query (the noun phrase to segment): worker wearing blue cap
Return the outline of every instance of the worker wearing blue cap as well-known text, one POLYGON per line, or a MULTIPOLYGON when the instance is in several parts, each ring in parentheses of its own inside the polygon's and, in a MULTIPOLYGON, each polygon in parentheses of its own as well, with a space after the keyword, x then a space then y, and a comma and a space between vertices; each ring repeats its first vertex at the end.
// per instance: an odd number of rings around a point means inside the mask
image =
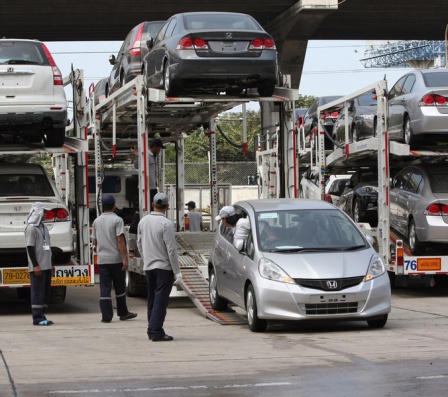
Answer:
POLYGON ((126 303, 126 272, 128 268, 127 250, 126 241, 124 235, 124 223, 122 218, 115 214, 115 198, 111 195, 107 194, 102 197, 102 214, 95 219, 92 226, 93 230, 92 234, 94 250, 97 254, 100 276, 100 307, 103 323, 110 323, 114 314, 111 295, 112 283, 115 290, 117 314, 121 320, 128 320, 137 317, 136 313, 129 312, 126 303))

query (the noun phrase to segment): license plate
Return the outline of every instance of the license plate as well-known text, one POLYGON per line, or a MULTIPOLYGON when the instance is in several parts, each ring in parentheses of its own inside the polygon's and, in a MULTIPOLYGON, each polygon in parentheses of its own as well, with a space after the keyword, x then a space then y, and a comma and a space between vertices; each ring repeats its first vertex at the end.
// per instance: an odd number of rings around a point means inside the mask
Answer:
MULTIPOLYGON (((55 275, 52 279, 52 286, 84 285, 91 285, 94 283, 91 276, 90 265, 77 265, 75 266, 55 266, 55 275)), ((2 269, 2 281, 3 285, 7 285, 30 284, 30 280, 29 273, 27 268, 11 268, 11 269, 2 269)))
POLYGON ((22 268, 18 269, 4 269, 3 272, 3 277, 2 281, 4 285, 23 284, 29 284, 30 282, 29 274, 28 269, 25 269, 22 268))
POLYGON ((313 304, 322 303, 334 303, 349 302, 353 300, 353 294, 323 294, 321 295, 312 295, 310 298, 310 303, 315 303, 313 304))
POLYGON ((441 269, 441 258, 419 258, 421 259, 417 259, 417 271, 440 271, 441 269))

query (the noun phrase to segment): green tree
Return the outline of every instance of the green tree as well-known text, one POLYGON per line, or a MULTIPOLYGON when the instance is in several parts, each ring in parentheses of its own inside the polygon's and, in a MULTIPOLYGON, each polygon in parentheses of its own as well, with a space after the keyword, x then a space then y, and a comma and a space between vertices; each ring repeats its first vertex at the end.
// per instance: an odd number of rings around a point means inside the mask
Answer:
POLYGON ((298 108, 309 108, 309 107, 311 104, 316 98, 315 96, 305 96, 299 95, 299 99, 295 101, 295 107, 298 108))
MULTIPOLYGON (((217 150, 217 157, 218 161, 227 160, 239 161, 254 160, 256 148, 254 147, 255 137, 261 132, 261 115, 260 111, 252 111, 250 110, 246 112, 247 133, 247 156, 243 155, 242 141, 243 133, 242 113, 235 112, 223 113, 219 117, 215 131, 217 150)), ((185 142, 185 162, 208 162, 208 153, 210 149, 209 137, 205 133, 204 129, 198 129, 189 135, 185 142)), ((165 159, 167 163, 174 163, 176 160, 175 145, 168 145, 165 154, 165 159)))

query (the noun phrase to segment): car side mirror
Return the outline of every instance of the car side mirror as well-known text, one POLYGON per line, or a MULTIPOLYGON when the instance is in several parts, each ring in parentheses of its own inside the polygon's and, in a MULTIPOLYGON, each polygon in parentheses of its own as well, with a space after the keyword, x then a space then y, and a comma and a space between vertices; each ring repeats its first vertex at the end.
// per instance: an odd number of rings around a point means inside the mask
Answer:
POLYGON ((116 59, 115 55, 110 55, 109 59, 109 63, 112 65, 115 65, 116 61, 116 59))
POLYGON ((154 40, 152 37, 150 38, 146 41, 146 45, 149 50, 151 50, 153 48, 154 44, 154 40))
POLYGON ((366 239, 373 248, 374 242, 373 237, 371 235, 367 234, 365 234, 366 239))

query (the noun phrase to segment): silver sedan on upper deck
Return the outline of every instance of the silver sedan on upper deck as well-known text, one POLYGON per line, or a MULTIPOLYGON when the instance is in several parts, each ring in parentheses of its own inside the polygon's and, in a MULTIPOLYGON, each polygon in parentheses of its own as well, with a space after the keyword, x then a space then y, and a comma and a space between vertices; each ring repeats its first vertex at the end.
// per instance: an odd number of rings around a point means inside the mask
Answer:
POLYGON ((442 139, 448 142, 448 69, 427 69, 425 70, 415 70, 406 74, 397 81, 391 89, 388 95, 388 131, 390 140, 401 140, 408 144, 414 149, 423 143, 428 143, 442 139))
POLYGON ((354 222, 340 210, 325 201, 292 199, 243 200, 235 204, 236 213, 249 219, 251 230, 245 245, 240 252, 233 244, 233 229, 222 222, 218 228, 209 262, 209 294, 212 307, 216 310, 224 310, 230 301, 246 310, 249 327, 252 331, 265 331, 268 320, 365 320, 370 327, 379 328, 385 326, 391 307, 391 295, 389 278, 381 258, 354 222))

